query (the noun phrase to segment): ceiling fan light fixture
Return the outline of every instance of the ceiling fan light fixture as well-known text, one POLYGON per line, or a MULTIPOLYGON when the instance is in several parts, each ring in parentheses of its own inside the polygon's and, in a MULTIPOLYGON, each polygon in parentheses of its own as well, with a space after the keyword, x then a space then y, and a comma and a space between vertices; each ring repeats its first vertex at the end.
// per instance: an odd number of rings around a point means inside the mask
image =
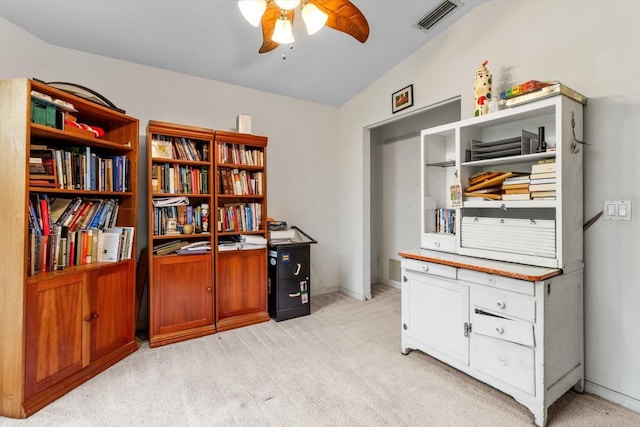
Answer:
POLYGON ((262 16, 266 10, 267 4, 267 0, 238 0, 238 6, 243 16, 252 26, 257 27, 260 25, 262 16))
POLYGON ((314 5, 310 3, 306 3, 302 9, 302 17, 306 27, 309 35, 313 35, 317 32, 324 26, 328 19, 328 14, 324 13, 314 5))
POLYGON ((285 10, 291 10, 298 6, 300 4, 300 0, 275 0, 275 2, 280 9, 285 10))
POLYGON ((293 35, 291 21, 284 16, 277 19, 271 40, 280 44, 288 44, 294 42, 294 37, 293 35))

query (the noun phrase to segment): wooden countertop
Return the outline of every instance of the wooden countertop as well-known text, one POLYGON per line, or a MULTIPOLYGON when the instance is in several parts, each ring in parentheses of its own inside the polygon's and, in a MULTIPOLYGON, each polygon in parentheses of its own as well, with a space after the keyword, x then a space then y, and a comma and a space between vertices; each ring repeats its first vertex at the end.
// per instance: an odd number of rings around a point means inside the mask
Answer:
POLYGON ((456 267, 479 271, 529 281, 539 281, 562 274, 562 269, 542 267, 506 262, 490 260, 442 252, 419 249, 399 252, 399 256, 406 258, 436 263, 456 267))

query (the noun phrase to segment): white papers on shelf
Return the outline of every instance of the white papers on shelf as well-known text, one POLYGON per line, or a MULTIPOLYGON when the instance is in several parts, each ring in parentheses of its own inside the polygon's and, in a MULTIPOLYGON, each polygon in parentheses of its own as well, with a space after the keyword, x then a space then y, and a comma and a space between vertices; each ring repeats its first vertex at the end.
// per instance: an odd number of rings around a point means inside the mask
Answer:
POLYGON ((154 207, 165 207, 174 206, 189 205, 189 201, 188 197, 182 196, 178 196, 178 197, 156 198, 153 201, 154 207))
POLYGON ((258 235, 240 235, 241 242, 246 244, 259 245, 266 246, 267 242, 267 239, 262 236, 258 235))

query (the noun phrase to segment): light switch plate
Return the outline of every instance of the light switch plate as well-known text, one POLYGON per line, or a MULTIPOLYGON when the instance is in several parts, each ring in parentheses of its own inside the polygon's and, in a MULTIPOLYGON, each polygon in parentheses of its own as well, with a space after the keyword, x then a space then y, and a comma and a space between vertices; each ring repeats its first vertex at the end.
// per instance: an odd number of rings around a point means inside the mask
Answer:
POLYGON ((630 221, 632 217, 632 204, 631 200, 619 200, 615 201, 603 201, 603 212, 605 220, 609 220, 630 221))

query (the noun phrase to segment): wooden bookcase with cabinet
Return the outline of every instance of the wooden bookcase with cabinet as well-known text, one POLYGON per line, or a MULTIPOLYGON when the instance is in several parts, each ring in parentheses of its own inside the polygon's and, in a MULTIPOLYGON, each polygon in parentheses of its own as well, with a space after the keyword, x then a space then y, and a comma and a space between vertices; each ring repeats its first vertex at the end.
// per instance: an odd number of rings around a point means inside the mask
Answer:
MULTIPOLYGON (((3 231, 3 244, 0 248, 0 376, 0 415, 15 418, 27 417, 136 350, 135 329, 135 254, 122 254, 116 262, 91 262, 84 256, 70 264, 70 258, 59 255, 53 269, 47 269, 43 252, 36 252, 32 230, 36 230, 28 203, 33 200, 80 199, 79 203, 109 199, 117 209, 112 226, 134 228, 137 220, 138 120, 66 92, 29 79, 0 80, 0 178, 3 207, 0 211, 0 227, 3 231), (119 159, 122 166, 119 183, 94 175, 77 175, 58 164, 56 171, 66 170, 63 178, 40 181, 33 179, 30 160, 36 147, 63 153, 89 154, 98 170, 109 159, 119 159), (65 119, 99 128, 104 133, 99 135, 66 126, 65 119), (32 98, 32 90, 59 102, 44 104, 32 98), (96 179, 96 183, 83 181, 84 177, 96 179)), ((128 242, 129 248, 135 248, 135 231, 128 242)), ((67 248, 55 234, 60 250, 67 248)), ((42 230, 54 230, 53 223, 49 228, 39 225, 42 230)))
POLYGON ((148 228, 149 266, 149 338, 151 347, 157 346, 215 333, 214 310, 213 253, 212 246, 214 233, 211 227, 214 204, 212 178, 213 130, 204 128, 156 121, 149 121, 147 130, 148 152, 148 207, 149 211, 148 228), (204 246, 205 250, 183 253, 179 253, 198 245, 204 246), (177 242, 173 247, 166 247, 177 242))
POLYGON ((215 237, 216 259, 215 277, 216 297, 216 330, 221 331, 266 321, 268 321, 267 254, 266 245, 252 249, 249 245, 240 245, 241 249, 221 250, 228 247, 225 242, 238 242, 241 236, 256 236, 266 239, 267 173, 267 137, 222 131, 216 131, 214 140, 215 152, 214 156, 216 176, 215 207, 215 237))

